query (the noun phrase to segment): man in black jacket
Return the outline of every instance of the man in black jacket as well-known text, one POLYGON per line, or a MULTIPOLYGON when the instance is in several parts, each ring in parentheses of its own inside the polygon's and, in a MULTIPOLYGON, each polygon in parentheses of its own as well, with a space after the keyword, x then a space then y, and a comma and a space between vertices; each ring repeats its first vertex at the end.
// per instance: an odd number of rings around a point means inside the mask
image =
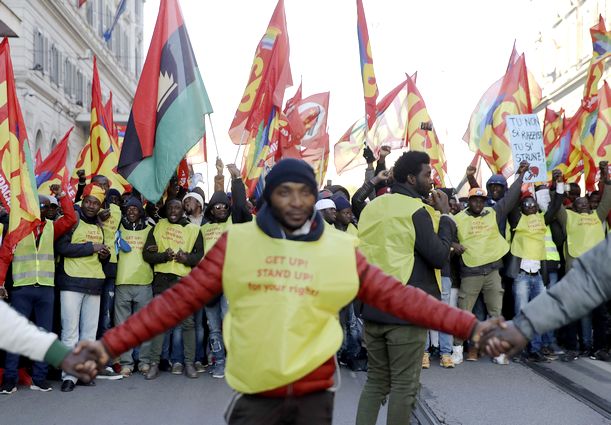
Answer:
MULTIPOLYGON (((447 197, 443 192, 434 191, 428 199, 432 185, 430 159, 425 152, 406 152, 398 159, 393 169, 394 183, 391 194, 376 198, 365 207, 359 220, 359 234, 360 246, 368 261, 405 283, 419 288, 438 299, 440 298, 440 282, 435 269, 440 269, 449 258, 453 230, 455 225, 449 214, 450 210, 447 197), (443 214, 439 218, 437 212, 443 214)), ((380 405, 389 397, 388 423, 409 423, 419 385, 422 355, 426 338, 426 330, 365 304, 362 310, 362 317, 366 320, 364 336, 369 355, 368 376, 358 407, 357 425, 372 425, 376 423, 380 405)))

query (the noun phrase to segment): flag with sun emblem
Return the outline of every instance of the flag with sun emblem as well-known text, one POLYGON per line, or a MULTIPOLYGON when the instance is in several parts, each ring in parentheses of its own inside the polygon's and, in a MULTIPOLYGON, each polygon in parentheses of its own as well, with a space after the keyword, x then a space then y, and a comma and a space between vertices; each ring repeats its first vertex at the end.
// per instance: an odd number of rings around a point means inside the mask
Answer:
POLYGON ((128 181, 150 201, 155 202, 161 198, 168 183, 180 162, 187 153, 205 135, 204 115, 213 111, 199 71, 179 5, 177 0, 161 0, 159 12, 152 39, 134 99, 122 146, 118 170, 128 181))

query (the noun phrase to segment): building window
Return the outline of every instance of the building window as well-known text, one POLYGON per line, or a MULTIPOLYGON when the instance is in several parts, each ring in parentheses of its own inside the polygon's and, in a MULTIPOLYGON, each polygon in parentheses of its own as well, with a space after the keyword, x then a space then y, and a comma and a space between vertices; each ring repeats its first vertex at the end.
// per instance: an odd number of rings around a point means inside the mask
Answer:
MULTIPOLYGON (((111 11, 109 7, 106 7, 105 21, 105 25, 104 32, 109 29, 112 22, 112 16, 111 11)), ((112 52, 114 42, 113 37, 112 37, 106 42, 107 48, 109 48, 112 52)))
POLYGON ((142 14, 142 4, 141 0, 135 0, 135 13, 137 24, 140 23, 141 18, 142 14))
POLYGON ((69 97, 73 96, 72 95, 73 86, 72 73, 72 65, 68 59, 67 58, 64 62, 64 93, 69 97))
POLYGON ((129 41, 128 34, 127 32, 123 32, 122 37, 122 47, 121 58, 123 66, 127 71, 129 68, 129 41))
POLYGON ((134 73, 137 79, 138 78, 139 78, 141 70, 141 56, 140 49, 138 46, 135 51, 135 66, 134 73))
POLYGON ((89 0, 86 4, 86 15, 88 24, 92 27, 94 26, 94 9, 93 0, 89 0))
POLYGON ((39 30, 35 30, 34 34, 33 57, 33 70, 44 71, 44 39, 42 34, 39 30))
POLYGON ((102 37, 105 29, 104 28, 104 1, 102 0, 98 0, 98 32, 100 37, 102 37))
POLYGON ((91 103, 92 84, 90 80, 87 83, 86 91, 85 96, 85 107, 88 108, 90 107, 91 103))
POLYGON ((50 76, 51 82, 57 85, 59 84, 60 64, 60 55, 58 50, 56 46, 52 44, 50 54, 50 76))
POLYGON ((83 75, 80 70, 76 72, 76 103, 80 106, 84 106, 84 99, 85 101, 83 89, 84 80, 83 75))

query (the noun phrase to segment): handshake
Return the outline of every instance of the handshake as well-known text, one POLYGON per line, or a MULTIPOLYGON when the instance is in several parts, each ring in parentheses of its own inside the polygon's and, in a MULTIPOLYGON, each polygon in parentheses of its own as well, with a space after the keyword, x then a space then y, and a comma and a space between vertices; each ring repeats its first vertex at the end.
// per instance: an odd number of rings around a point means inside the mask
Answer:
POLYGON ((99 341, 80 341, 73 351, 65 357, 60 366, 65 372, 76 377, 84 383, 88 383, 94 379, 101 368, 105 367, 110 358, 103 344, 99 341))
POLYGON ((511 321, 507 322, 501 317, 496 317, 477 324, 473 333, 472 340, 481 353, 495 358, 501 354, 505 354, 509 357, 513 357, 525 348, 529 341, 515 325, 511 321))

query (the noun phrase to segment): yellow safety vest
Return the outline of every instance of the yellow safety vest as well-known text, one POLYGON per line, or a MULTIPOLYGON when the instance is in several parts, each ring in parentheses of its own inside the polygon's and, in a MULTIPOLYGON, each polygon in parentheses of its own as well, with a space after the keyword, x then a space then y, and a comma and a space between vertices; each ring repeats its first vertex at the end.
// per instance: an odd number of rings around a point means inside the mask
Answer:
POLYGON ((550 227, 546 226, 545 240, 546 260, 551 261, 560 261, 560 256, 555 243, 554 243, 550 227))
MULTIPOLYGON (((176 253, 180 250, 188 254, 192 251, 200 231, 199 227, 190 223, 184 226, 180 224, 172 224, 166 219, 161 219, 157 224, 153 230, 159 253, 163 252, 170 248, 176 253)), ((191 272, 192 268, 173 260, 171 261, 154 265, 154 272, 173 274, 179 276, 185 276, 191 272)))
POLYGON ((605 234, 603 224, 596 213, 585 214, 579 214, 571 210, 567 210, 567 221, 566 225, 567 239, 567 249, 569 254, 574 258, 579 257, 605 239, 605 234))
POLYGON ((545 236, 547 228, 543 212, 529 215, 522 215, 515 229, 513 240, 511 244, 511 253, 515 256, 524 259, 541 261, 546 259, 546 251, 545 236))
POLYGON ((295 382, 314 370, 334 355, 342 344, 343 336, 337 313, 357 295, 359 284, 356 266, 355 239, 343 232, 329 232, 326 228, 318 241, 304 242, 270 238, 253 222, 230 226, 223 270, 223 289, 229 305, 223 328, 224 339, 228 352, 225 372, 228 385, 237 391, 248 394, 263 392, 295 382), (266 355, 261 354, 264 346, 266 355))
POLYGON ((104 222, 102 222, 102 227, 104 234, 104 244, 110 248, 110 253, 111 253, 109 261, 111 263, 117 263, 117 254, 115 248, 115 236, 120 224, 122 215, 121 212, 120 207, 114 204, 110 204, 110 217, 104 222))
POLYGON ((147 225, 145 229, 133 231, 121 228, 121 236, 131 247, 131 252, 125 252, 121 251, 118 256, 118 260, 116 280, 116 285, 146 285, 151 284, 153 277, 153 271, 150 265, 143 258, 143 251, 145 243, 151 227, 147 225))
POLYGON ((356 226, 354 224, 350 223, 349 223, 346 230, 347 233, 355 237, 358 237, 358 230, 356 226))
POLYGON ((459 241, 466 249, 462 256, 462 260, 467 267, 477 267, 497 261, 503 257, 509 250, 509 245, 505 238, 499 232, 496 216, 496 213, 493 208, 486 207, 487 214, 475 217, 470 215, 463 211, 454 216, 457 226, 458 237, 459 241))
MULTIPOLYGON (((92 255, 84 257, 64 257, 64 271, 68 276, 75 277, 97 279, 105 279, 105 275, 97 253, 93 253, 92 255)), ((103 230, 98 225, 87 223, 80 219, 78 224, 72 235, 71 240, 71 244, 79 244, 89 242, 96 244, 102 244, 104 240, 103 230)))
POLYGON ((222 223, 207 223, 201 226, 201 230, 203 239, 204 247, 204 256, 211 249, 221 236, 228 228, 228 226, 232 224, 231 217, 229 217, 227 221, 222 223))
POLYGON ((54 256, 54 229, 53 222, 47 219, 37 247, 33 231, 29 234, 17 244, 13 257, 12 272, 14 287, 18 287, 38 284, 42 286, 54 286, 55 267, 54 256))
MULTIPOLYGON (((405 285, 409 282, 414 266, 415 229, 412 219, 414 213, 424 207, 431 217, 433 223, 434 231, 437 232, 439 224, 439 217, 432 208, 425 204, 420 200, 401 194, 389 194, 375 199, 367 205, 361 214, 358 231, 359 247, 370 263, 377 266, 386 273, 396 278, 405 285)), ((440 289, 440 271, 436 270, 437 285, 440 289)))

